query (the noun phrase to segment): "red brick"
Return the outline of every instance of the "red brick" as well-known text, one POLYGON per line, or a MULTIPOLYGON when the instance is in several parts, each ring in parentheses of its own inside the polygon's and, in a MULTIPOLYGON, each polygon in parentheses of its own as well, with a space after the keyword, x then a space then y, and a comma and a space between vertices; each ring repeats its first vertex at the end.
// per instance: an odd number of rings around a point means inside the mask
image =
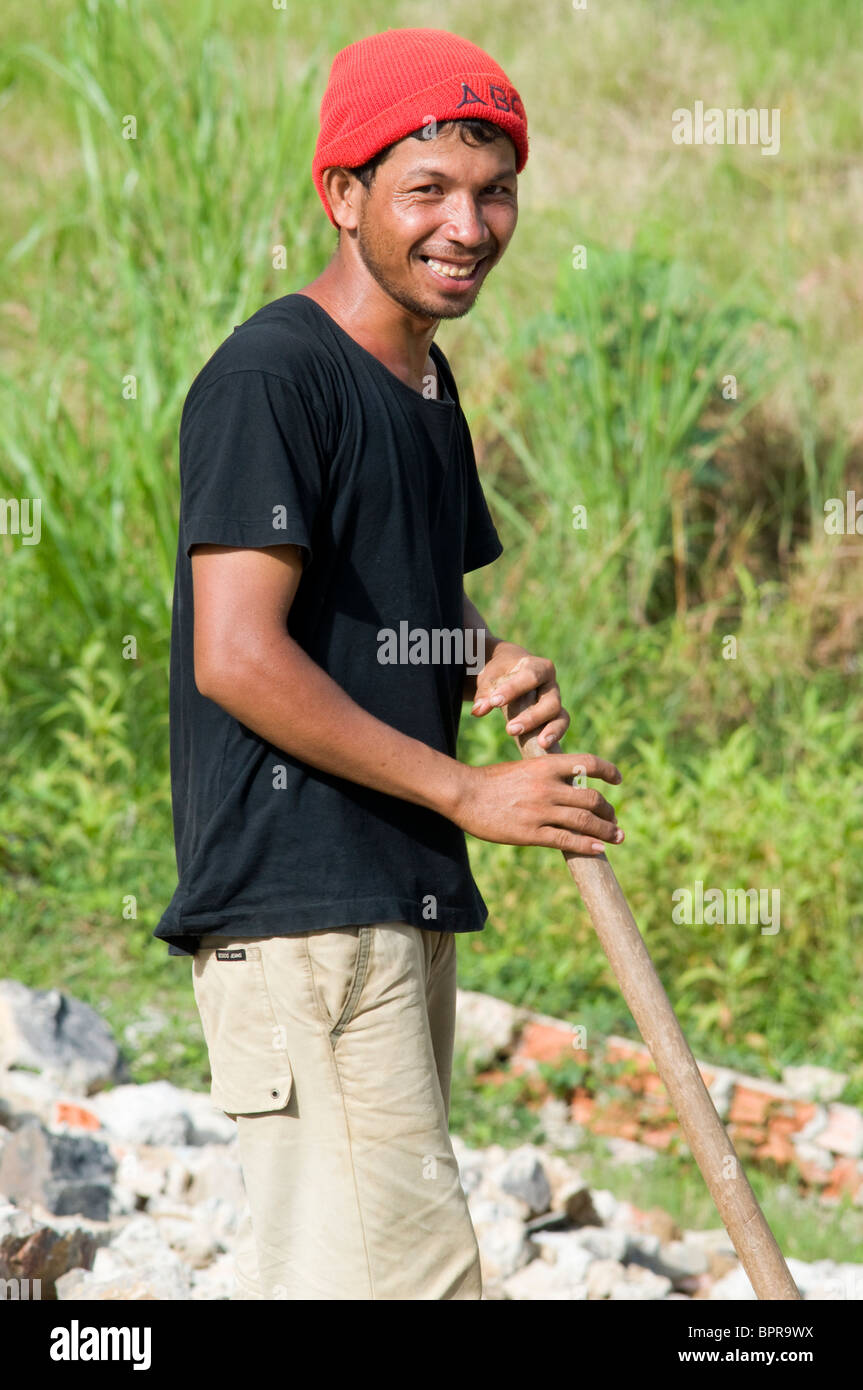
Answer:
POLYGON ((655 1065, 649 1051, 643 1046, 626 1042, 617 1043, 607 1042, 605 1049, 605 1059, 608 1064, 630 1063, 630 1070, 623 1075, 634 1076, 642 1076, 656 1072, 655 1065))
POLYGON ((573 1123, 584 1125, 590 1125, 596 1106, 595 1099, 582 1095, 574 1095, 571 1104, 571 1118, 573 1123))
POLYGON ((767 1140, 754 1150, 754 1157, 760 1160, 771 1159, 781 1165, 786 1165, 792 1161, 796 1160, 796 1152, 793 1146, 784 1134, 772 1125, 769 1127, 767 1140))
POLYGON ((496 1069, 478 1073, 475 1078, 476 1081, 485 1084, 500 1084, 508 1079, 509 1074, 506 1070, 496 1069))
POLYGON ((645 1120, 651 1123, 656 1123, 662 1120, 668 1119, 672 1120, 676 1118, 674 1109, 665 1095, 649 1094, 642 1097, 638 1109, 639 1115, 645 1120))
POLYGON ((826 1128, 815 1136, 815 1142, 818 1146, 842 1156, 855 1157, 860 1151, 861 1134, 863 1134, 863 1118, 855 1107, 832 1102, 827 1108, 828 1123, 826 1128))
POLYGON ((663 1082, 658 1073, 655 1072, 644 1075, 644 1089, 647 1094, 666 1097, 668 1092, 663 1082))
POLYGON ((863 1175, 859 1170, 857 1160, 852 1157, 843 1157, 838 1159, 833 1166, 829 1179, 829 1185, 825 1187, 822 1195, 829 1197, 840 1197, 844 1192, 853 1198, 863 1185, 863 1175))
POLYGON ((623 1040, 618 1041, 608 1041, 605 1050, 606 1059, 610 1062, 621 1061, 634 1058, 643 1062, 645 1058, 650 1064, 650 1058, 641 1045, 623 1040))
POLYGON ((526 1024, 522 1030, 514 1055, 529 1058, 535 1061, 550 1063, 571 1059, 574 1055, 585 1056, 582 1052, 577 1054, 573 1044, 574 1033, 572 1028, 565 1025, 552 1025, 533 1021, 526 1024))
POLYGON ((757 1145, 765 1143, 767 1139, 767 1131, 766 1126, 750 1124, 728 1124, 727 1129, 732 1141, 740 1140, 752 1145, 757 1145))
POLYGON ((769 1131, 786 1136, 799 1131, 802 1127, 796 1115, 790 1114, 784 1109, 770 1115, 768 1122, 769 1131))
POLYGON ((728 1118, 731 1123, 746 1125, 760 1125, 764 1123, 768 1112, 774 1101, 774 1097, 761 1091, 738 1084, 735 1088, 728 1118))
POLYGON ((56 1126, 62 1125, 92 1131, 98 1130, 102 1127, 99 1118, 90 1110, 82 1106, 69 1102, 55 1101, 53 1106, 52 1123, 56 1126))
POLYGON ((815 1115, 817 1107, 815 1103, 802 1101, 793 1101, 789 1103, 795 1116, 797 1123, 797 1128, 802 1129, 815 1115))
POLYGON ((602 1109, 595 1112, 591 1128, 595 1133, 615 1136, 634 1140, 638 1138, 640 1129, 638 1122, 633 1116, 630 1108, 619 1101, 613 1101, 604 1105, 602 1109))
POLYGON ((677 1137, 678 1133, 676 1126, 664 1128, 644 1129, 640 1136, 641 1142, 648 1146, 662 1150, 667 1149, 677 1137))
POLYGON ((815 1187, 824 1187, 830 1179, 830 1175, 824 1168, 808 1159, 803 1159, 798 1156, 795 1161, 801 1177, 806 1184, 815 1187))

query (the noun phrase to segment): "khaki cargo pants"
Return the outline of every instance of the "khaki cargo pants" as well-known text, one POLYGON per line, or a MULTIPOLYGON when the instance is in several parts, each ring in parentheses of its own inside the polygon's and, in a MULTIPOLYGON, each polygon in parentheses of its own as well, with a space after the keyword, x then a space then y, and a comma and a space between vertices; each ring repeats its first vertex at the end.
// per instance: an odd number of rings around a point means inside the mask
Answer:
POLYGON ((203 936, 193 962, 194 990, 210 1058, 213 1103, 237 1121, 240 1159, 248 1204, 237 1247, 235 1299, 364 1300, 481 1299, 482 1293, 478 1248, 449 1135, 448 1117, 456 1002, 456 935, 389 922, 264 938, 203 936))

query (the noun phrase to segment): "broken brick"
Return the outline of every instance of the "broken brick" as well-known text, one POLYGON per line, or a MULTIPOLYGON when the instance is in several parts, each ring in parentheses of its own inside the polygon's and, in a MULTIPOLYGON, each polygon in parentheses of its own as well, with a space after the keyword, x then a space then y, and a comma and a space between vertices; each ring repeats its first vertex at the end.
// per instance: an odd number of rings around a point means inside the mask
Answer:
POLYGON ((522 1029, 513 1057, 528 1058, 538 1062, 552 1063, 572 1058, 576 1051, 573 1047, 574 1029, 563 1025, 554 1025, 530 1021, 522 1029))
POLYGON ((775 1098, 764 1092, 738 1084, 735 1088, 729 1113, 729 1121, 735 1124, 748 1125, 763 1125, 775 1098))

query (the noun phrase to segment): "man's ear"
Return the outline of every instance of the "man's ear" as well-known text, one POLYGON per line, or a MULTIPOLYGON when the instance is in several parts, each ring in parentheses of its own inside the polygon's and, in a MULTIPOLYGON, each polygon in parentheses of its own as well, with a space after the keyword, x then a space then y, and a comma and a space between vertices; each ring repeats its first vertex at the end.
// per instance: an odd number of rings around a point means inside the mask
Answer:
POLYGON ((322 170, 322 184, 335 220, 338 226, 348 231, 355 230, 358 224, 358 204, 363 191, 362 185, 349 170, 336 166, 322 170))

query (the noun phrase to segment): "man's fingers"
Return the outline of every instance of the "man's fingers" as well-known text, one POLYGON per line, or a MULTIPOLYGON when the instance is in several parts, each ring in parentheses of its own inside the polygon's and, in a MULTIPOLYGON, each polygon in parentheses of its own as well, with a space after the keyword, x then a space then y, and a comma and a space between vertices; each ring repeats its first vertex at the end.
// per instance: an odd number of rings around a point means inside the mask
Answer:
POLYGON ((547 846, 568 853, 575 853, 595 858, 600 857, 605 853, 606 846, 595 837, 576 834, 562 828, 548 827, 547 846))
POLYGON ((495 680, 486 694, 492 705, 498 707, 509 704, 522 695, 546 688, 554 678, 554 667, 550 661, 539 658, 522 658, 516 665, 515 670, 495 680))
POLYGON ((560 716, 561 709, 560 692, 556 682, 549 682, 538 688, 538 695, 535 701, 517 714, 512 714, 506 726, 506 732, 512 734, 537 731, 552 720, 560 716))
POLYGON ((559 793, 564 799, 560 804, 567 806, 578 807, 590 813, 594 816, 610 821, 616 821, 616 810, 597 789, 590 787, 583 788, 562 786, 559 793))
POLYGON ((616 765, 595 755, 586 753, 564 754, 546 755, 545 761, 551 765, 555 775, 572 782, 573 777, 579 774, 590 777, 598 777, 612 784, 622 783, 622 775, 616 765))

